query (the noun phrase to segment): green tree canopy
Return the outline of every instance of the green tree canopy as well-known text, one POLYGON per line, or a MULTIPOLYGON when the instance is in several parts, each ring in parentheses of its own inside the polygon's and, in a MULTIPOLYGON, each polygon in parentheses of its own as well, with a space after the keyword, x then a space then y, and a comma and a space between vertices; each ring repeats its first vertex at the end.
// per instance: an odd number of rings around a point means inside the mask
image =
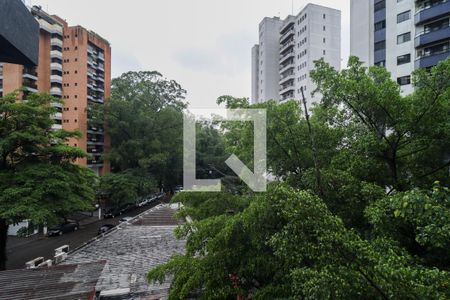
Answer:
POLYGON ((5 267, 6 255, 5 251, 8 226, 27 219, 35 224, 54 223, 76 211, 90 210, 95 197, 94 185, 96 181, 94 173, 86 168, 73 164, 74 159, 87 156, 81 149, 66 145, 66 139, 70 137, 79 137, 79 133, 52 129, 53 121, 52 116, 57 110, 50 105, 59 100, 45 94, 30 94, 25 101, 17 100, 17 94, 10 94, 0 99, 0 269, 5 267))

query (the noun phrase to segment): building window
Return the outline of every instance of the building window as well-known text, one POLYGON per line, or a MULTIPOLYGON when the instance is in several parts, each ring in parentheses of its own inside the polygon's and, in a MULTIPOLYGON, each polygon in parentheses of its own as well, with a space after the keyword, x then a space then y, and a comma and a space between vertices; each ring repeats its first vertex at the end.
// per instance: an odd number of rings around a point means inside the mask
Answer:
POLYGON ((410 32, 406 32, 408 33, 401 34, 397 36, 397 44, 401 44, 407 42, 411 40, 411 34, 410 32))
POLYGON ((401 23, 410 19, 411 17, 411 11, 409 10, 407 11, 406 11, 397 15, 397 23, 401 23))
POLYGON ((75 95, 74 98, 77 99, 77 95, 75 95))
POLYGON ((397 65, 402 65, 408 63, 412 62, 411 61, 411 54, 406 54, 404 55, 398 56, 397 59, 397 65))
POLYGON ((326 43, 326 38, 324 36, 323 40, 323 43, 326 43))
POLYGON ((374 44, 374 51, 377 51, 386 49, 386 41, 384 40, 379 42, 378 42, 374 44))
POLYGON ((78 72, 79 71, 75 70, 74 73, 77 74, 78 72))
POLYGON ((384 9, 385 9, 386 5, 386 1, 384 0, 382 1, 381 1, 377 3, 375 3, 374 7, 374 11, 376 12, 381 10, 384 9))
POLYGON ((323 19, 326 19, 326 14, 323 14, 323 19))
POLYGON ((323 31, 326 31, 326 26, 324 24, 323 28, 323 31))
POLYGON ((77 107, 74 107, 74 110, 77 111, 77 107))
POLYGON ((75 58, 75 62, 79 61, 78 60, 78 58, 75 58))
POLYGON ((408 85, 411 84, 411 77, 409 74, 408 76, 404 76, 400 77, 397 78, 397 83, 402 86, 404 85, 408 85))
POLYGON ((75 50, 78 50, 78 48, 79 47, 75 46, 75 50))
POLYGON ((374 24, 374 30, 377 31, 381 30, 385 28, 386 28, 386 21, 384 20, 381 21, 374 24))
POLYGON ((381 67, 385 67, 386 63, 384 60, 382 61, 378 61, 380 62, 375 63, 375 65, 381 67))
POLYGON ((326 50, 323 50, 323 55, 326 55, 326 50))

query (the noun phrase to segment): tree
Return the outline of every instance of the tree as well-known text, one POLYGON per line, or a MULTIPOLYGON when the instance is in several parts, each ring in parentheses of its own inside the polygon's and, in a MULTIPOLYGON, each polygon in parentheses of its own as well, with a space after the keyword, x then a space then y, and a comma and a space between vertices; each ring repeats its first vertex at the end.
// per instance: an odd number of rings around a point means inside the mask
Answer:
POLYGON ((99 187, 102 193, 109 195, 109 199, 113 205, 113 206, 118 207, 126 203, 134 203, 138 197, 146 196, 156 188, 156 182, 149 180, 150 176, 147 174, 136 173, 136 170, 128 170, 120 173, 110 173, 101 177, 99 187))
POLYGON ((151 174, 152 179, 156 180, 159 188, 165 187, 170 188, 181 182, 182 150, 182 133, 183 123, 182 112, 186 105, 184 98, 186 92, 174 81, 165 79, 157 72, 130 72, 122 74, 119 78, 112 79, 112 93, 111 98, 105 106, 105 114, 112 141, 109 157, 111 161, 113 172, 119 172, 131 169, 142 169, 144 174, 151 174))
MULTIPOLYGON (((407 96, 401 95, 399 87, 384 68, 376 67, 365 68, 357 58, 351 57, 347 69, 338 72, 323 61, 316 62, 316 68, 311 74, 323 99, 314 109, 310 121, 306 120, 298 102, 294 100, 280 104, 273 102, 251 105, 246 98, 220 97, 217 102, 231 108, 267 108, 267 163, 269 172, 281 183, 271 184, 267 193, 254 194, 248 191, 242 195, 189 193, 178 195, 172 200, 185 203, 180 216, 191 215, 195 220, 178 228, 177 236, 186 239, 186 253, 175 257, 167 263, 150 271, 149 280, 162 280, 168 275, 174 275, 170 298, 230 299, 238 297, 260 299, 360 299, 445 299, 450 297, 450 282, 448 249, 450 240, 448 236, 450 197, 446 184, 450 181, 449 162, 449 137, 450 59, 429 70, 418 70, 413 75, 415 92, 407 96), (317 181, 317 169, 322 179, 317 181)), ((253 158, 253 128, 251 123, 228 122, 222 127, 226 151, 237 154, 244 162, 251 165, 253 158)))
POLYGON ((151 270, 148 276, 150 280, 163 281, 167 275, 174 275, 169 299, 182 299, 193 297, 200 299, 231 299, 236 297, 260 299, 350 299, 363 297, 370 299, 403 298, 411 299, 422 298, 436 299, 449 296, 448 287, 450 276, 447 272, 421 265, 389 239, 365 240, 354 231, 346 228, 341 219, 333 215, 322 200, 310 192, 296 190, 284 184, 270 185, 268 193, 245 197, 244 202, 239 197, 217 193, 213 195, 188 193, 175 197, 174 201, 181 201, 188 207, 180 213, 197 216, 194 222, 183 225, 176 233, 187 240, 186 254, 175 256, 166 264, 151 270), (219 199, 225 200, 228 204, 207 214, 212 202, 221 203, 219 199), (233 216, 228 213, 230 206, 235 209, 233 216), (242 202, 233 204, 233 197, 242 202))
MULTIPOLYGON (((363 154, 371 158, 375 169, 386 180, 379 180, 379 185, 385 185, 400 191, 419 186, 429 186, 434 180, 449 181, 448 167, 450 163, 449 155, 450 127, 448 122, 450 89, 450 58, 432 68, 431 72, 422 69, 414 71, 413 78, 415 92, 407 96, 401 96, 398 84, 392 80, 385 68, 375 66, 367 69, 356 57, 350 57, 347 69, 338 72, 322 60, 316 62, 316 69, 311 72, 311 77, 317 84, 317 92, 323 94, 322 107, 333 107, 345 116, 346 124, 356 129, 348 138, 357 148, 363 150, 363 154)), ((330 115, 330 122, 335 121, 335 117, 330 115)))
POLYGON ((27 219, 37 224, 53 223, 75 211, 91 209, 95 194, 93 186, 95 182, 95 174, 86 168, 73 164, 74 159, 87 156, 82 150, 65 144, 65 140, 70 137, 79 137, 80 133, 61 130, 52 130, 52 115, 57 111, 50 104, 59 100, 45 94, 30 94, 25 101, 17 101, 17 94, 10 94, 0 99, 0 269, 4 269, 6 260, 6 243, 8 226, 27 219))

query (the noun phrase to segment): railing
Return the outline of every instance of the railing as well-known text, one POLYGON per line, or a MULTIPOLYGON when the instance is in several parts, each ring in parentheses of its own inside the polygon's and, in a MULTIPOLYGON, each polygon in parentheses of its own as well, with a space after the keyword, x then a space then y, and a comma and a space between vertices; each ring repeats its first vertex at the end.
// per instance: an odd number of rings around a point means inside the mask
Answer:
POLYGON ((450 28, 450 23, 446 23, 442 24, 438 27, 428 28, 430 29, 424 30, 416 34, 416 37, 422 36, 422 35, 433 32, 448 28, 449 26, 450 28))
POLYGON ((448 47, 441 50, 432 52, 425 53, 419 56, 417 56, 416 60, 417 60, 428 57, 439 55, 441 54, 450 52, 450 48, 448 47))
POLYGON ((294 45, 295 43, 294 39, 293 39, 289 41, 280 48, 280 53, 281 53, 285 50, 294 45))
POLYGON ((427 9, 429 9, 441 4, 448 2, 450 0, 440 0, 442 1, 437 1, 427 5, 423 6, 421 6, 417 7, 416 11, 416 15, 421 12, 427 9))

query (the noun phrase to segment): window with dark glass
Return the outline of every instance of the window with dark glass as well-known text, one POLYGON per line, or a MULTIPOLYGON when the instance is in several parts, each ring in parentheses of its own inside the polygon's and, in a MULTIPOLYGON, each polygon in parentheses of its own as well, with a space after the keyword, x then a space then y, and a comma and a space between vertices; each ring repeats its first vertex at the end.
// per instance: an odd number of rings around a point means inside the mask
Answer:
POLYGON ((398 56, 397 59, 397 65, 402 65, 408 63, 412 62, 411 61, 411 54, 406 54, 404 55, 398 56))
POLYGON ((384 40, 379 42, 378 42, 374 44, 374 49, 375 51, 384 50, 386 47, 386 41, 384 40))
POLYGON ((386 21, 384 20, 379 22, 378 22, 374 24, 375 31, 378 31, 383 29, 386 28, 386 21))
POLYGON ((409 74, 408 76, 404 76, 400 77, 397 78, 397 83, 402 86, 405 85, 411 84, 411 77, 409 74))
POLYGON ((374 4, 374 11, 376 12, 386 8, 386 1, 384 0, 382 1, 381 1, 377 3, 374 4))

